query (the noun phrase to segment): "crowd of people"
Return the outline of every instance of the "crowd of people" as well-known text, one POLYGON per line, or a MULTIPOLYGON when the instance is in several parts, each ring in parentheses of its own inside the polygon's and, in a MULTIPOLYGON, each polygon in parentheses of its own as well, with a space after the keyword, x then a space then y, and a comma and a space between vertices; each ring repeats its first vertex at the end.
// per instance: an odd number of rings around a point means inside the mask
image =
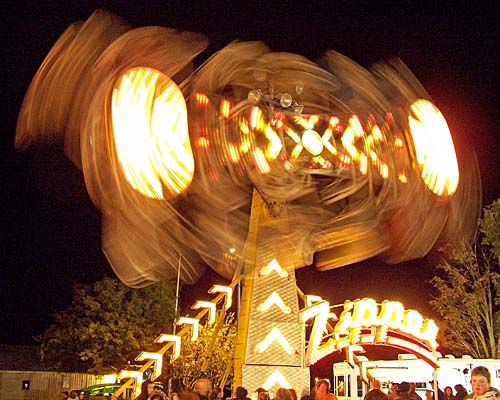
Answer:
POLYGON ((70 391, 72 392, 65 391, 61 392, 63 393, 63 400, 86 400, 86 396, 84 392, 78 392, 74 390, 70 391))
MULTIPOLYGON (((440 400, 500 400, 500 392, 495 388, 491 387, 491 376, 489 370, 483 366, 478 366, 471 371, 471 380, 472 392, 468 393, 465 387, 460 384, 455 385, 454 389, 450 386, 445 387, 443 392, 439 387, 437 390, 437 399, 440 400)), ((392 383, 387 394, 383 392, 379 381, 375 380, 370 391, 365 395, 364 400, 433 400, 436 398, 434 391, 429 389, 425 390, 425 399, 422 398, 416 391, 416 387, 415 383, 408 382, 392 383)))
MULTIPOLYGON (((464 386, 459 383, 453 387, 447 386, 444 390, 438 389, 437 394, 437 400, 500 400, 500 392, 491 386, 491 376, 487 367, 479 366, 472 370, 471 375, 472 392, 468 393, 464 386)), ((195 384, 192 390, 184 390, 177 392, 172 392, 169 396, 161 390, 155 389, 154 382, 147 380, 142 383, 141 394, 134 400, 224 400, 224 393, 221 388, 212 386, 211 382, 207 379, 199 379, 195 384)), ((425 399, 417 393, 415 383, 407 382, 391 383, 387 394, 382 390, 380 382, 376 380, 372 382, 372 389, 364 396, 364 400, 436 400, 433 390, 425 390, 425 399)), ((299 400, 337 400, 336 396, 331 392, 330 382, 326 379, 319 379, 310 395, 302 395, 299 400)), ((293 389, 287 388, 279 388, 272 398, 269 392, 263 388, 258 388, 254 397, 258 400, 298 400, 297 392, 293 389)), ((234 391, 230 400, 250 400, 248 392, 244 387, 238 386, 234 391)), ((86 400, 84 392, 71 391, 71 393, 64 392, 64 400, 86 400)))
MULTIPOLYGON (((169 397, 162 391, 154 388, 153 382, 149 381, 143 381, 141 389, 141 393, 135 400, 224 400, 224 393, 222 389, 218 387, 213 387, 208 379, 199 379, 195 384, 192 390, 185 389, 179 392, 172 392, 169 397)), ((274 394, 272 398, 270 392, 263 388, 258 388, 255 394, 256 400, 299 400, 297 393, 293 388, 279 388, 274 394)), ((312 396, 305 395, 300 397, 300 400, 333 400, 337 400, 335 395, 330 392, 330 382, 326 379, 321 379, 316 382, 314 391, 312 396)), ((232 395, 228 400, 250 400, 248 391, 243 387, 237 386, 232 395)))

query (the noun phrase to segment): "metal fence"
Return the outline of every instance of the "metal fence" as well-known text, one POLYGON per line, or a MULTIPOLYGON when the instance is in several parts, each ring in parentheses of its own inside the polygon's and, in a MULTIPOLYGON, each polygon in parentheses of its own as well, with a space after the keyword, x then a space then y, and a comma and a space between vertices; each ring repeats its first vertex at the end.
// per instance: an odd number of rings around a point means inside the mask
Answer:
POLYGON ((44 371, 0 371, 0 400, 58 400, 62 399, 62 391, 78 390, 91 385, 103 383, 103 375, 97 375, 78 373, 48 372, 44 371))

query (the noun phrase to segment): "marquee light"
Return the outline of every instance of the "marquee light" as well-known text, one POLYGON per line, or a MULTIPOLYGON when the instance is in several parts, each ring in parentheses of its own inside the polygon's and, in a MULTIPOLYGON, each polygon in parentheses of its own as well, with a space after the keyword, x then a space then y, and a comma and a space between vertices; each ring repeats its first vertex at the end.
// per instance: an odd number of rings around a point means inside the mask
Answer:
POLYGON ((285 271, 280 265, 277 261, 278 260, 274 259, 265 266, 261 268, 260 273, 261 275, 266 276, 270 275, 273 271, 275 272, 281 277, 285 278, 289 276, 288 272, 285 271))
POLYGON ((149 379, 154 380, 160 376, 162 372, 162 370, 163 354, 157 353, 145 352, 141 352, 135 359, 136 361, 155 360, 153 374, 153 376, 149 379))
POLYGON ((266 299, 266 301, 258 306, 257 309, 260 312, 264 312, 268 310, 271 306, 275 304, 278 308, 279 307, 284 314, 290 314, 291 312, 291 308, 285 305, 283 301, 279 295, 276 291, 273 291, 271 295, 266 299))
POLYGON ((192 306, 192 310, 193 309, 207 308, 209 311, 208 310, 209 316, 208 321, 209 325, 213 325, 215 323, 216 305, 215 303, 206 301, 199 301, 199 300, 192 306))
POLYGON ((316 303, 323 301, 322 297, 315 295, 306 295, 306 307, 309 307, 316 303))
POLYGON ((173 342, 174 342, 174 350, 172 356, 172 361, 176 359, 180 356, 181 342, 181 337, 177 336, 178 335, 161 334, 155 341, 156 343, 173 342))
MULTIPOLYGON (((433 320, 425 319, 416 310, 405 310, 401 303, 393 301, 384 301, 380 306, 372 299, 366 299, 344 302, 344 309, 334 329, 335 335, 322 344, 323 334, 327 332, 326 327, 327 319, 337 319, 335 314, 329 312, 329 303, 323 300, 318 296, 306 296, 307 307, 299 312, 300 319, 303 323, 314 317, 314 321, 306 354, 306 365, 311 365, 332 352, 348 348, 352 351, 357 351, 361 348, 353 345, 376 344, 392 345, 419 355, 430 363, 434 362, 435 357, 433 353, 437 347, 436 336, 439 329, 433 320), (406 339, 394 336, 391 330, 402 336, 410 336, 406 339)), ((352 364, 354 355, 348 353, 352 364)))
POLYGON ((279 330, 278 328, 274 327, 263 340, 255 346, 255 353, 263 353, 275 340, 279 343, 287 353, 291 355, 294 354, 294 351, 288 342, 279 330))
POLYGON ((369 384, 369 381, 368 370, 377 366, 376 362, 372 361, 362 361, 361 364, 360 373, 361 371, 361 379, 367 384, 369 384))
POLYGON ((322 337, 323 333, 327 331, 326 327, 328 318, 335 315, 329 312, 329 302, 325 301, 321 301, 306 308, 299 313, 299 316, 302 323, 306 322, 313 317, 315 317, 310 336, 309 344, 306 351, 306 361, 308 365, 313 364, 321 358, 333 351, 332 346, 335 345, 334 341, 330 340, 325 344, 321 346, 322 337))
POLYGON ((363 347, 359 345, 352 345, 347 348, 347 361, 349 365, 354 369, 357 363, 357 358, 356 353, 361 353, 361 354, 365 353, 365 351, 363 347))
POLYGON ((399 330, 420 340, 427 342, 432 349, 437 347, 436 337, 438 330, 437 326, 433 320, 425 319, 416 310, 405 310, 401 303, 388 301, 384 302, 379 310, 377 303, 372 299, 359 299, 354 301, 346 301, 344 304, 344 310, 341 314, 338 322, 335 327, 335 332, 344 332, 350 329, 374 326, 387 326, 391 329, 399 330))
POLYGON ((268 391, 276 384, 280 387, 284 388, 289 389, 292 387, 283 375, 279 370, 280 369, 275 369, 262 386, 266 391, 268 391))
POLYGON ((431 365, 435 368, 439 367, 438 363, 438 359, 439 353, 430 351, 423 346, 415 343, 412 343, 404 339, 393 337, 388 337, 386 342, 388 345, 400 348, 410 352, 416 355, 431 365))
POLYGON ((219 285, 213 285, 208 291, 208 293, 212 294, 219 293, 224 293, 225 295, 225 299, 224 308, 226 311, 231 307, 232 303, 232 296, 233 290, 231 287, 219 285))
POLYGON ((176 321, 176 325, 180 325, 187 324, 192 325, 192 330, 191 341, 196 341, 198 338, 199 324, 199 320, 195 318, 181 317, 176 321))

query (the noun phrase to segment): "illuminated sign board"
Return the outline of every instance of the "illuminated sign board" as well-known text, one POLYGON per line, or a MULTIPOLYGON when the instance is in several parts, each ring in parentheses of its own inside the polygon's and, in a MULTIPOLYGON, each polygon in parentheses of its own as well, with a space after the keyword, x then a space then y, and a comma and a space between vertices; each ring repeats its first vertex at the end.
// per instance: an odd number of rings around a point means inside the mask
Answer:
POLYGON ((433 366, 437 366, 436 337, 439 329, 432 319, 424 319, 420 313, 414 310, 406 310, 400 302, 392 301, 385 301, 379 304, 373 299, 366 298, 353 301, 346 301, 343 306, 343 310, 334 328, 333 335, 329 335, 327 340, 323 342, 323 332, 327 332, 327 323, 329 319, 336 319, 336 315, 330 312, 329 303, 319 298, 315 298, 316 303, 308 302, 308 307, 301 311, 301 321, 305 322, 314 317, 314 321, 306 354, 306 362, 310 365, 331 353, 355 345, 385 345, 398 348, 413 353, 433 366))

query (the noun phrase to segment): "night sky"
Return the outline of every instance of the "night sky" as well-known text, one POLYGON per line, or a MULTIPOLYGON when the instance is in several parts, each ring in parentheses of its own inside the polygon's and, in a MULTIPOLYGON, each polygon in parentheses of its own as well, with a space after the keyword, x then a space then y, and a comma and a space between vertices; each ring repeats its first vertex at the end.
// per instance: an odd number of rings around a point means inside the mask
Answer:
MULTIPOLYGON (((2 180, 0 218, 0 302, 2 306, 0 320, 0 343, 27 344, 49 324, 51 315, 70 303, 72 282, 92 282, 112 273, 100 249, 100 216, 87 195, 82 175, 57 148, 36 148, 20 154, 14 150, 13 143, 17 117, 24 94, 34 74, 53 44, 68 25, 78 20, 86 20, 96 8, 104 8, 124 18, 134 27, 157 25, 205 33, 212 44, 197 60, 202 61, 234 39, 263 41, 275 51, 294 52, 315 60, 327 49, 339 51, 365 67, 391 56, 399 56, 417 76, 447 119, 457 147, 463 151, 476 151, 479 160, 483 187, 483 206, 500 197, 500 149, 499 84, 500 80, 499 25, 495 18, 473 17, 446 18, 417 16, 404 9, 390 17, 343 16, 335 14, 338 8, 333 1, 330 6, 314 7, 304 2, 276 6, 271 2, 244 7, 237 2, 215 2, 211 5, 187 1, 182 3, 155 1, 134 2, 72 1, 44 3, 20 1, 12 4, 15 8, 4 14, 8 30, 2 60, 3 73, 2 146, 1 174, 2 180)), ((425 315, 432 314, 427 303, 432 292, 427 281, 433 276, 433 257, 391 267, 375 260, 323 273, 309 267, 297 271, 298 283, 305 292, 322 295, 333 304, 360 297, 401 300, 409 308, 415 308, 425 315)), ((195 293, 204 293, 219 278, 209 271, 197 289, 185 288, 184 302, 189 305, 195 293)))

